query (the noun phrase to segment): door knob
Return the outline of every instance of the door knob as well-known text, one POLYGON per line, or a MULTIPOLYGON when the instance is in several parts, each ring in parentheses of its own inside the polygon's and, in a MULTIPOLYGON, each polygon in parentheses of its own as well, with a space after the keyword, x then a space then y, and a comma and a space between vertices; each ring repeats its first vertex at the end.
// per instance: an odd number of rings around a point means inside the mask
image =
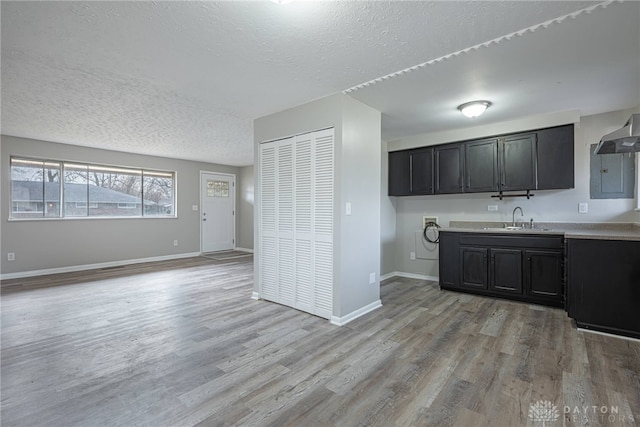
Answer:
POLYGON ((203 218, 203 221, 206 221, 206 218, 203 218))

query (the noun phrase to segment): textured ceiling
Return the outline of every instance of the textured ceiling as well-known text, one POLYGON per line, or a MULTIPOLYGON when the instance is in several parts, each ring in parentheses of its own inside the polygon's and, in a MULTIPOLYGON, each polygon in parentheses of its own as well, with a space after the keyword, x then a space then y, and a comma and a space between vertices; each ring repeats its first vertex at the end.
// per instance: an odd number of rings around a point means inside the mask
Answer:
POLYGON ((396 138, 417 133, 470 126, 454 107, 459 103, 480 97, 491 99, 495 104, 481 119, 483 123, 572 108, 588 114, 633 107, 640 101, 640 2, 600 6, 593 2, 515 2, 511 1, 465 2, 313 2, 301 1, 280 5, 270 2, 2 2, 1 123, 3 134, 95 147, 242 166, 253 163, 252 120, 341 90, 383 112, 383 137, 396 138), (363 86, 359 85, 419 64, 428 64, 363 86))

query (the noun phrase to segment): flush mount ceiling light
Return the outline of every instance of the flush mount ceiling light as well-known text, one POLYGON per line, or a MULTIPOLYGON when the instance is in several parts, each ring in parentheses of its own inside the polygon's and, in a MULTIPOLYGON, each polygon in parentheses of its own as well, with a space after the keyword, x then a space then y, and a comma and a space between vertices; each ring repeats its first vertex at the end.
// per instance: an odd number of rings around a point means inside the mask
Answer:
POLYGON ((487 108, 492 105, 490 101, 479 100, 481 101, 473 101, 459 105, 457 108, 461 113, 470 118, 476 117, 484 113, 487 108))
POLYGON ((274 3, 279 4, 286 4, 291 2, 294 0, 270 0, 274 3))

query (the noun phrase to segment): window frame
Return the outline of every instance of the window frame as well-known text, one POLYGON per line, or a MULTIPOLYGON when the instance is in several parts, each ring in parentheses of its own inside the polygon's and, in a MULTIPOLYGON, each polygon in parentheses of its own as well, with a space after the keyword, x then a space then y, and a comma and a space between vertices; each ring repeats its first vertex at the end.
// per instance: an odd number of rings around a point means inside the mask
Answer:
POLYGON ((636 184, 635 191, 636 191, 635 198, 636 205, 634 210, 640 212, 640 153, 636 153, 635 160, 636 164, 635 165, 636 179, 635 186, 636 184))
MULTIPOLYGON (((60 160, 27 156, 11 155, 9 159, 9 214, 8 221, 29 221, 70 220, 109 219, 177 219, 177 171, 152 168, 148 168, 68 160, 60 160), (75 166, 82 165, 89 169, 102 168, 107 170, 115 169, 114 173, 118 173, 117 169, 139 172, 140 176, 140 191, 138 196, 141 207, 140 215, 93 215, 75 216, 65 216, 65 168, 67 164, 75 166), (58 216, 41 216, 27 217, 13 216, 22 212, 14 210, 13 188, 14 184, 13 173, 14 160, 29 162, 42 162, 44 167, 48 163, 59 163, 60 167, 58 180, 59 190, 59 199, 55 202, 59 203, 58 216), (149 200, 145 197, 144 184, 145 174, 166 176, 171 179, 171 214, 145 214, 144 204, 149 200)), ((30 203, 38 203, 47 204, 45 186, 46 182, 43 175, 43 195, 42 200, 29 200, 30 203)), ((129 211, 129 208, 119 208, 122 203, 116 202, 117 210, 129 211)), ((90 207, 98 204, 88 199, 85 205, 90 207)), ((89 191, 90 181, 87 181, 87 194, 89 191)))

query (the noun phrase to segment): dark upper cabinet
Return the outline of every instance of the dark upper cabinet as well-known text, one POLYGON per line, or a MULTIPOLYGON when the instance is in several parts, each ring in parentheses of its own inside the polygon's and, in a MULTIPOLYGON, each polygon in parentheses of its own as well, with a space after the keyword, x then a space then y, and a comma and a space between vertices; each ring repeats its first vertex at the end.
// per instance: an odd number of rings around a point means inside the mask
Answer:
POLYGON ((574 125, 566 125, 523 133, 433 146, 389 153, 389 195, 401 196, 427 194, 446 194, 450 193, 565 189, 574 187, 574 125))
POLYGON ((463 192, 464 151, 464 144, 446 144, 448 145, 435 146, 434 151, 435 175, 435 193, 440 194, 455 193, 459 193, 463 192))
POLYGON ((403 196, 433 194, 434 190, 433 185, 433 148, 421 148, 419 149, 390 152, 388 160, 389 164, 388 189, 388 195, 393 196, 403 196))
POLYGON ((409 151, 402 151, 388 152, 388 163, 389 167, 388 174, 388 194, 391 196, 406 196, 411 194, 411 189, 410 185, 411 179, 410 156, 409 151))
POLYGON ((434 179, 433 156, 433 148, 424 148, 410 151, 410 163, 411 185, 411 194, 415 195, 432 194, 434 193, 434 188, 433 183, 434 179))
POLYGON ((500 191, 531 190, 537 188, 537 164, 536 143, 537 139, 535 133, 524 134, 506 137, 500 141, 499 147, 500 169, 500 191))
POLYGON ((486 192, 497 191, 499 186, 498 175, 498 138, 468 142, 464 144, 465 158, 465 192, 486 192))
POLYGON ((542 190, 547 189, 565 189, 574 188, 574 124, 539 130, 537 133, 537 152, 538 160, 537 164, 538 174, 538 189, 542 190))

